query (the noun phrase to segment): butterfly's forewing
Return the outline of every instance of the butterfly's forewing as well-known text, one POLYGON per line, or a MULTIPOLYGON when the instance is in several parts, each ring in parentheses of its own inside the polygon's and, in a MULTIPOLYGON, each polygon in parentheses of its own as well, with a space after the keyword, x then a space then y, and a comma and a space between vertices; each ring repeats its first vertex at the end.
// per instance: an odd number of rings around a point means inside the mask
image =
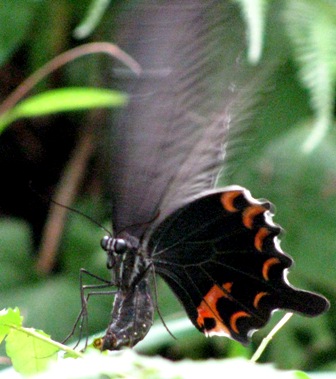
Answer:
POLYGON ((254 200, 248 191, 238 186, 233 186, 209 192, 169 216, 157 229, 150 238, 148 249, 152 251, 155 268, 165 279, 182 302, 190 318, 196 327, 207 335, 227 335, 245 344, 253 331, 264 326, 275 309, 284 309, 301 313, 308 316, 315 316, 325 311, 329 305, 326 299, 318 295, 293 288, 286 279, 287 269, 292 265, 292 259, 281 251, 277 238, 282 229, 272 222, 272 206, 269 202, 254 200))
MULTIPOLYGON (((120 114, 112 128, 111 187, 114 231, 121 237, 121 231, 139 239, 140 245, 137 255, 144 254, 145 271, 141 273, 137 264, 129 268, 128 286, 121 286, 120 295, 136 301, 134 289, 139 283, 133 279, 148 275, 150 267, 164 277, 183 304, 194 325, 206 334, 228 335, 245 344, 252 331, 266 324, 273 310, 282 308, 312 316, 322 313, 328 306, 328 302, 318 295, 295 289, 287 283, 286 272, 293 262, 281 251, 276 239, 281 229, 271 221, 271 203, 255 201, 247 191, 239 187, 212 190, 221 169, 227 170, 228 147, 235 133, 242 128, 245 119, 253 120, 251 111, 264 80, 263 69, 267 74, 267 62, 255 69, 249 69, 244 60, 245 39, 244 28, 237 5, 233 1, 217 0, 144 0, 135 2, 122 2, 129 8, 120 15, 118 45, 141 64, 143 71, 138 78, 120 67, 115 67, 116 86, 130 94, 130 103, 120 114)), ((122 322, 121 313, 115 308, 116 321, 109 324, 136 333, 134 320, 122 322)), ((110 343, 119 332, 110 328, 105 341, 110 349, 125 344, 120 340, 110 343)), ((145 332, 141 332, 141 338, 128 338, 132 343, 144 337, 145 332)), ((125 313, 130 314, 135 311, 124 307, 125 313)), ((143 294, 150 296, 147 286, 143 294)), ((123 259, 120 268, 125 268, 123 259)))
POLYGON ((249 108, 256 98, 247 88, 255 90, 263 86, 263 79, 253 84, 253 78, 263 70, 252 70, 244 60, 245 40, 245 27, 236 4, 230 1, 190 0, 176 0, 162 1, 145 0, 127 3, 118 20, 118 45, 140 63, 143 71, 138 77, 119 66, 114 69, 115 85, 130 95, 129 105, 121 111, 112 128, 111 186, 113 207, 113 222, 116 232, 133 225, 132 233, 139 237, 156 216, 158 223, 173 211, 202 191, 213 187, 223 163, 229 132, 242 127, 237 118, 244 118, 249 112, 249 108))

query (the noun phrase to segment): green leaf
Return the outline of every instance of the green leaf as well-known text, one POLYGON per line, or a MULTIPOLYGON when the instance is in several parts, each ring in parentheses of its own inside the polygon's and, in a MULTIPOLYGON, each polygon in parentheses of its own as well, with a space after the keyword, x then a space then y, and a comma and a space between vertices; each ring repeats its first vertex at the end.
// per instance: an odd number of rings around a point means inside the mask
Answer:
POLYGON ((326 0, 287 0, 286 10, 284 14, 285 23, 290 38, 294 48, 295 57, 299 65, 299 71, 302 82, 310 92, 311 101, 311 105, 315 113, 316 121, 312 134, 308 138, 304 146, 306 151, 310 151, 317 146, 325 135, 333 119, 333 113, 335 89, 336 77, 336 3, 326 0))
POLYGON ((67 88, 61 88, 45 92, 29 98, 18 104, 15 108, 16 109, 15 113, 22 117, 31 117, 44 115, 52 113, 78 110, 101 107, 112 107, 124 105, 126 101, 126 96, 117 91, 106 89, 75 87, 69 87, 67 88))
POLYGON ((51 339, 50 336, 42 331, 31 328, 26 328, 22 326, 22 318, 18 308, 0 311, 0 338, 2 342, 5 337, 6 345, 6 354, 10 357, 15 370, 22 374, 27 375, 34 374, 43 371, 49 366, 51 362, 56 360, 58 356, 57 353, 61 350, 66 351, 70 357, 82 357, 82 354, 74 350, 51 339))
POLYGON ((60 349, 47 341, 36 337, 40 336, 50 340, 50 336, 45 333, 44 332, 32 329, 11 329, 6 339, 6 350, 7 354, 11 359, 14 369, 22 374, 27 375, 37 373, 45 370, 49 366, 51 361, 57 360, 57 353, 60 349))
POLYGON ((114 90, 85 87, 67 87, 48 91, 28 98, 17 105, 11 110, 0 117, 0 132, 2 132, 7 125, 20 118, 41 116, 54 113, 73 111, 103 107, 113 107, 125 105, 127 99, 126 95, 114 90))
POLYGON ((19 309, 17 308, 13 309, 9 308, 10 309, 4 309, 0 311, 0 344, 9 332, 11 327, 11 326, 15 326, 20 327, 22 324, 22 318, 20 315, 19 309))

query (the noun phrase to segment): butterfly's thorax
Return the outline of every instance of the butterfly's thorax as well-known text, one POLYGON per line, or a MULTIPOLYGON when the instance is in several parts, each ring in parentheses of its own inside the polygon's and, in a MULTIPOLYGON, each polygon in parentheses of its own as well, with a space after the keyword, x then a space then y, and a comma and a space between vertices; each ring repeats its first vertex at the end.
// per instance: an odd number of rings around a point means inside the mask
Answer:
MULTIPOLYGON (((117 286, 118 290, 115 296, 111 317, 111 321, 103 338, 102 343, 102 350, 116 350, 126 346, 132 347, 146 336, 153 322, 154 308, 150 291, 149 276, 150 260, 147 258, 145 250, 141 249, 138 240, 126 234, 123 240, 118 241, 125 241, 127 246, 126 250, 122 252, 117 252, 112 250, 107 251, 108 259, 107 264, 111 271, 112 281, 117 286)), ((111 239, 110 246, 116 246, 115 242, 111 239)))
POLYGON ((142 255, 138 253, 139 252, 135 249, 123 254, 115 257, 115 265, 111 270, 112 280, 116 285, 119 288, 124 291, 129 289, 133 287, 135 283, 139 282, 139 281, 143 274, 147 269, 147 265, 142 255))
POLYGON ((140 281, 148 270, 151 261, 147 257, 146 252, 140 248, 140 244, 138 239, 128 234, 123 233, 122 238, 110 238, 106 239, 106 247, 104 248, 107 252, 107 267, 111 270, 112 281, 116 286, 122 290, 126 290, 130 289, 140 281), (117 250, 121 243, 125 243, 126 244, 117 250))

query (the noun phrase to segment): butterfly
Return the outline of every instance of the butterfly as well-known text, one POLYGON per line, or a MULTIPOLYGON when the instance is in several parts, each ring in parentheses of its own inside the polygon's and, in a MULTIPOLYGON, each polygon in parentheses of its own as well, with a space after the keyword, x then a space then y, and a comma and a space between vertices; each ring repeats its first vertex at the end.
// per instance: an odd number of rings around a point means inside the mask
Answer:
POLYGON ((230 165, 230 143, 236 139, 236 134, 253 116, 250 111, 258 97, 258 89, 265 78, 258 70, 249 68, 240 57, 245 48, 244 26, 236 4, 226 1, 191 0, 155 2, 146 0, 122 10, 116 23, 119 29, 118 44, 139 62, 144 71, 138 78, 119 67, 114 67, 115 85, 130 94, 130 104, 116 116, 111 131, 111 151, 110 184, 112 203, 113 236, 107 236, 100 242, 107 255, 107 267, 111 273, 111 283, 116 289, 111 319, 105 335, 100 341, 101 350, 115 350, 125 346, 133 346, 143 339, 152 325, 155 308, 151 291, 151 282, 154 275, 160 275, 168 284, 182 304, 195 327, 207 336, 219 335, 229 337, 246 345, 254 331, 263 327, 275 309, 283 309, 309 316, 316 316, 326 311, 329 305, 324 296, 294 288, 289 284, 286 275, 294 260, 281 250, 279 243, 280 227, 273 222, 274 206, 268 201, 254 199, 248 190, 238 185, 216 187, 217 179, 230 165))

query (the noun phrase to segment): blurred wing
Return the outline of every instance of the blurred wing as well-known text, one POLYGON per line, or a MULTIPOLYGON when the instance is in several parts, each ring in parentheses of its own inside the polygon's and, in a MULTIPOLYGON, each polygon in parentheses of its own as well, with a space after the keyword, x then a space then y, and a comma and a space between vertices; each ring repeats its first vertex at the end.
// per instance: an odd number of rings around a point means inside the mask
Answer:
POLYGON ((148 248, 152 253, 155 269, 167 282, 181 301, 194 325, 206 335, 225 335, 245 344, 253 331, 264 326, 275 309, 285 309, 309 316, 316 316, 328 309, 328 303, 325 298, 316 294, 293 288, 286 279, 287 270, 292 264, 292 259, 281 251, 277 239, 281 229, 272 222, 272 206, 268 201, 256 201, 246 189, 236 186, 232 186, 211 191, 172 214, 160 225, 150 238, 148 248))
MULTIPOLYGON (((161 1, 148 0, 130 4, 119 16, 117 44, 139 62, 143 70, 138 78, 121 68, 115 68, 116 86, 130 94, 130 103, 118 116, 112 130, 112 183, 113 221, 116 232, 136 224, 131 233, 140 237, 148 223, 156 217, 155 225, 180 206, 187 203, 202 191, 214 187, 217 176, 223 164, 224 154, 230 131, 239 128, 239 119, 248 113, 255 98, 244 86, 254 77, 243 62, 245 36, 237 5, 227 1, 191 0, 161 1)), ((251 88, 262 85, 254 83, 251 88)))

